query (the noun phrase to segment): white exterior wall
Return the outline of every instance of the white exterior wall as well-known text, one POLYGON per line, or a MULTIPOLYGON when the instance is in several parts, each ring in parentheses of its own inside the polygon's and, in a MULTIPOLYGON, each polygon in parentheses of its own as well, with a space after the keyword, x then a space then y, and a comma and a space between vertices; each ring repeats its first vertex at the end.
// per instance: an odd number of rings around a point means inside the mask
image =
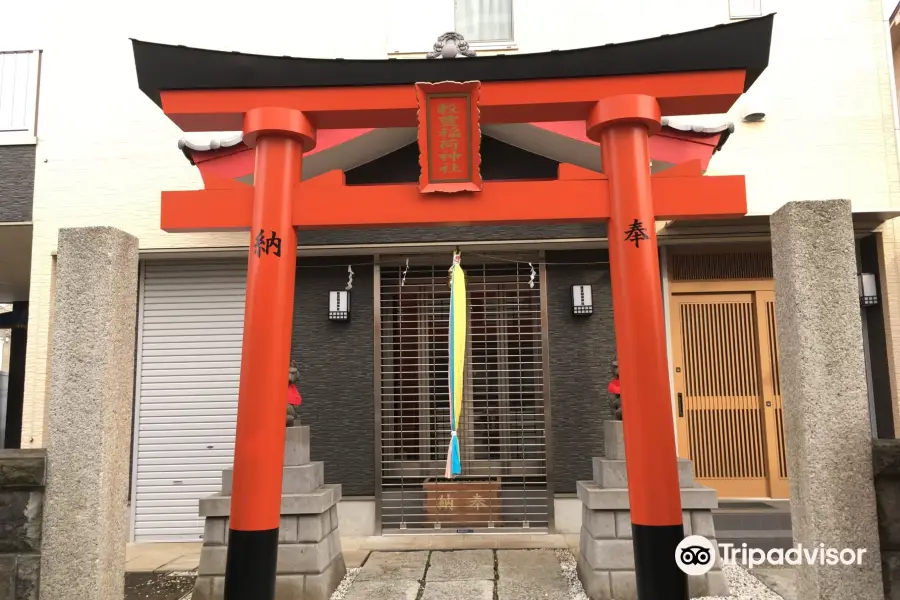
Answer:
MULTIPOLYGON (((175 147, 181 133, 137 88, 129 38, 251 53, 316 57, 385 58, 392 51, 428 51, 438 35, 452 28, 452 0, 334 0, 323 2, 158 0, 147 4, 89 0, 79 3, 39 0, 18 4, 16 19, 0 19, 2 45, 44 49, 39 111, 30 315, 22 446, 44 446, 44 406, 47 390, 53 256, 59 227, 110 225, 139 237, 141 249, 241 246, 245 234, 166 234, 159 229, 159 191, 201 188, 200 176, 175 147)), ((751 213, 770 213, 788 200, 851 198, 857 210, 900 206, 900 188, 881 0, 823 3, 810 0, 764 0, 764 12, 778 12, 770 67, 753 88, 764 99, 768 120, 761 124, 743 125, 738 114, 731 115, 739 128, 711 165, 711 172, 746 174, 751 213)), ((589 46, 656 36, 728 22, 728 0, 629 0, 557 0, 552 3, 515 0, 515 52, 533 52, 589 46)))

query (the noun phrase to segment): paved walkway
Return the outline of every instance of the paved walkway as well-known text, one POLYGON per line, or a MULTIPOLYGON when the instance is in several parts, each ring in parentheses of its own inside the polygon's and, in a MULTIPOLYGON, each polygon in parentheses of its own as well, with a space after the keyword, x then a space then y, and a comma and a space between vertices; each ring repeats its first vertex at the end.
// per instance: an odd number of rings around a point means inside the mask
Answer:
POLYGON ((444 550, 393 552, 372 551, 343 600, 476 600, 566 600, 568 596, 568 585, 562 574, 559 561, 552 550, 444 550))
MULTIPOLYGON (((579 535, 529 534, 461 534, 457 535, 410 535, 351 537, 341 537, 341 543, 347 568, 359 567, 372 551, 485 549, 521 549, 578 548, 579 535)), ((163 573, 195 570, 198 566, 202 542, 176 542, 172 543, 151 543, 129 544, 126 553, 126 571, 133 573, 163 573)))
POLYGON ((796 581, 796 571, 792 568, 785 568, 757 568, 753 569, 752 574, 774 592, 785 600, 797 600, 796 581))

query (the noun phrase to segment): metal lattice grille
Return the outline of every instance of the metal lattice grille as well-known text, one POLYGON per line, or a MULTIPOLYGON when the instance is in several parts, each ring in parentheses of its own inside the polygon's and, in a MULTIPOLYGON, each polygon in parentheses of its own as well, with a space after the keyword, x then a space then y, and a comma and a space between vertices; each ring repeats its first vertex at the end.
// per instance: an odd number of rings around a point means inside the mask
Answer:
POLYGON ((449 266, 410 266, 404 278, 402 266, 381 266, 381 492, 382 522, 384 531, 425 528, 458 531, 547 528, 549 512, 545 428, 540 283, 536 275, 534 288, 529 286, 531 269, 526 264, 474 265, 463 263, 467 279, 468 331, 463 409, 459 429, 463 475, 452 482, 443 480, 450 434, 448 386, 449 266))

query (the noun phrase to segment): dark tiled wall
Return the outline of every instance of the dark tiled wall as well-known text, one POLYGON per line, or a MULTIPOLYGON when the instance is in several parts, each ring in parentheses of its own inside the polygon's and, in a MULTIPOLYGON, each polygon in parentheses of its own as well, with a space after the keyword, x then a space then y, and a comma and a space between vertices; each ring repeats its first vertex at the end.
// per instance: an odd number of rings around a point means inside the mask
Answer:
MULTIPOLYGON (((300 246, 356 244, 412 243, 437 242, 458 243, 482 241, 589 238, 606 238, 606 223, 574 224, 535 224, 524 225, 377 229, 337 229, 303 230, 299 232, 300 246)), ((558 163, 483 135, 481 150, 482 161, 481 171, 484 181, 535 179, 556 179, 558 163)), ((420 171, 418 144, 413 143, 368 163, 346 172, 347 185, 417 183, 420 171)), ((460 214, 457 218, 464 219, 466 214, 460 214)))
POLYGON ((36 145, 27 145, 25 146, 0 146, 0 222, 27 222, 32 220, 36 145))
MULTIPOLYGON (((300 246, 413 243, 445 242, 449 244, 470 242, 530 240, 543 239, 571 239, 594 238, 601 239, 606 237, 606 223, 591 223, 589 224, 552 224, 489 226, 412 228, 342 229, 299 230, 298 237, 300 246)), ((460 214, 460 218, 464 218, 464 214, 460 214)))
POLYGON ((592 458, 604 454, 602 420, 609 417, 607 386, 612 374, 611 362, 615 359, 615 335, 608 264, 570 264, 608 262, 608 253, 604 250, 578 252, 548 252, 546 258, 549 335, 551 426, 553 460, 550 465, 555 493, 574 493, 577 480, 590 480, 592 476, 592 458), (571 285, 590 284, 592 288, 594 312, 590 317, 573 316, 571 305, 571 285), (565 266, 552 263, 570 263, 565 266))
POLYGON ((8 450, 0 450, 0 598, 12 600, 37 599, 39 588, 44 490, 46 469, 46 450, 8 450))
POLYGON ((348 281, 347 263, 300 261, 296 281, 292 343, 292 357, 300 365, 301 423, 311 426, 311 454, 313 460, 325 460, 325 482, 342 484, 344 496, 374 496, 374 350, 373 267, 358 264, 372 261, 372 257, 355 257, 354 274, 350 300, 351 317, 349 322, 332 322, 328 320, 328 291, 344 290, 348 281))
POLYGON ((874 482, 875 488, 883 582, 886 600, 900 597, 900 440, 892 439, 890 440, 874 440, 872 453, 874 482))

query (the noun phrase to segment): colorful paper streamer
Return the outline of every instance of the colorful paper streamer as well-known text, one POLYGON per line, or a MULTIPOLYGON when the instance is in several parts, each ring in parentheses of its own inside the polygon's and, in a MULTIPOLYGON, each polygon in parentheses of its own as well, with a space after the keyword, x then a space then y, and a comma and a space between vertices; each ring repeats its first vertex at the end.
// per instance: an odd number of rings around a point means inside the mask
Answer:
POLYGON ((451 292, 449 322, 449 390, 451 433, 445 475, 448 479, 461 473, 461 463, 458 430, 463 401, 465 356, 467 328, 466 283, 465 274, 460 265, 460 254, 456 250, 450 270, 450 286, 451 292))

